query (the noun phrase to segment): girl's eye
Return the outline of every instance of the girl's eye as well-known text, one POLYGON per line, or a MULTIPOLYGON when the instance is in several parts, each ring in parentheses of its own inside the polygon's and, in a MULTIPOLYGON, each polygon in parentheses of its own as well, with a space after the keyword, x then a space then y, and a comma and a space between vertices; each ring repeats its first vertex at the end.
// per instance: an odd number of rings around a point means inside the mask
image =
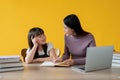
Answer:
POLYGON ((37 36, 40 38, 41 38, 41 35, 37 36))
POLYGON ((43 34, 38 36, 40 38, 45 35, 43 34))

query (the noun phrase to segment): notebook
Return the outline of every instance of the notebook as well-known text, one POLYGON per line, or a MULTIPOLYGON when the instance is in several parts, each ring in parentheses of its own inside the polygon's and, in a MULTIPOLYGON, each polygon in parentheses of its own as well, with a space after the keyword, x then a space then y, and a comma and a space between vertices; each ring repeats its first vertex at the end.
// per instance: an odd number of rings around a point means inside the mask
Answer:
POLYGON ((77 71, 81 71, 85 72, 98 70, 111 68, 112 61, 113 51, 113 46, 100 46, 98 47, 91 47, 87 48, 86 59, 86 64, 84 65, 79 65, 70 67, 73 68, 71 69, 77 71))

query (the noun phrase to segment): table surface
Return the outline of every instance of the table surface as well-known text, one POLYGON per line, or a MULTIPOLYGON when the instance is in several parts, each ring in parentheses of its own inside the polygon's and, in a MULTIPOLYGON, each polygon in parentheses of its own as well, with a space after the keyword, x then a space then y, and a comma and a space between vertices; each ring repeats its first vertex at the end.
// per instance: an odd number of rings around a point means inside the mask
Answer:
POLYGON ((5 72, 1 73, 0 74, 0 80, 119 80, 120 78, 120 68, 114 68, 102 70, 90 72, 84 73, 86 72, 78 72, 74 71, 69 67, 42 67, 38 66, 41 64, 37 63, 33 63, 35 64, 24 64, 24 70, 20 71, 5 72))

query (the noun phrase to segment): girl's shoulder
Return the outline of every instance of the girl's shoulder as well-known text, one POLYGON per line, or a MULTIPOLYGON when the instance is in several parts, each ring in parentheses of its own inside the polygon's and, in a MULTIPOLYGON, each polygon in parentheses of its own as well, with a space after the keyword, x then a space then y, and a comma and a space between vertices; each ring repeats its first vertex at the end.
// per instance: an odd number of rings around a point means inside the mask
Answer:
POLYGON ((47 52, 51 50, 53 48, 54 48, 53 44, 50 42, 48 42, 47 45, 47 52))
POLYGON ((28 54, 30 50, 30 48, 28 48, 26 52, 28 54))
POLYGON ((47 42, 47 45, 52 45, 52 42, 47 42))
POLYGON ((91 33, 90 33, 86 35, 85 39, 90 40, 90 41, 95 39, 93 34, 91 33))
POLYGON ((53 46, 53 43, 52 42, 48 42, 47 44, 48 48, 49 46, 53 46))

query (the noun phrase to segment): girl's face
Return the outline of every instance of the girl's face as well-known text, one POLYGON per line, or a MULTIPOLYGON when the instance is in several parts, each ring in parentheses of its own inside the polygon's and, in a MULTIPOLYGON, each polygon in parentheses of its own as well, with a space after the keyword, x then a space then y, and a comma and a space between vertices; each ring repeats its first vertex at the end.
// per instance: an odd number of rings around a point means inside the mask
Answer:
POLYGON ((66 25, 64 23, 64 31, 66 35, 67 36, 74 35, 74 30, 70 28, 66 25))
POLYGON ((37 42, 38 44, 42 45, 46 43, 46 38, 45 34, 41 34, 41 35, 36 36, 37 42))

